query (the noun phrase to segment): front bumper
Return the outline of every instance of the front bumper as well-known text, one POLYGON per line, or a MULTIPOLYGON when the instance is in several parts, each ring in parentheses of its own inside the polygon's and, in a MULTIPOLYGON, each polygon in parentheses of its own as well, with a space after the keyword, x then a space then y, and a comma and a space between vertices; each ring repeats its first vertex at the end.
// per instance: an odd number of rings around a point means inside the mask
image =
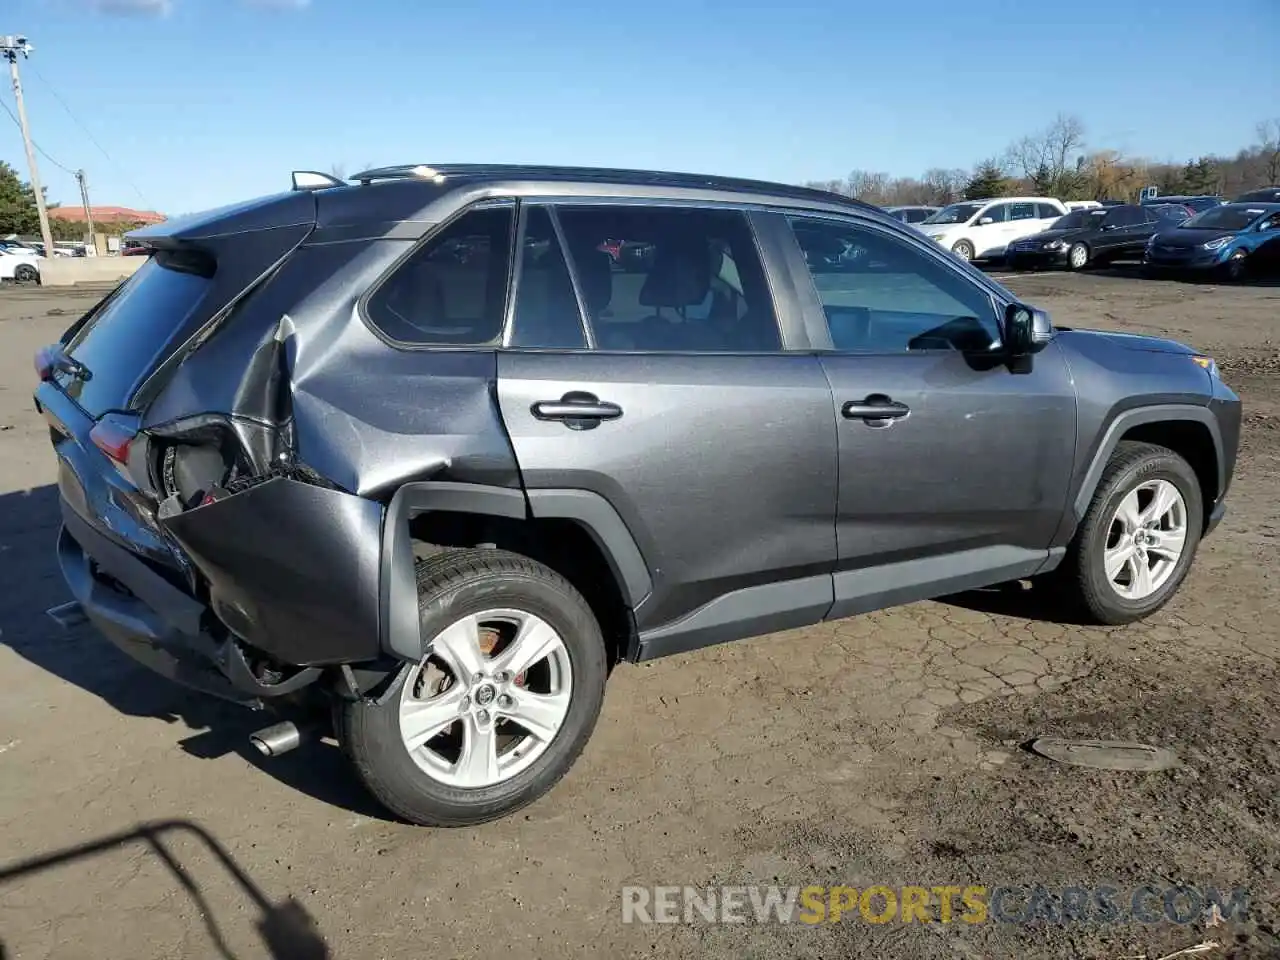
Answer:
POLYGON ((1184 254, 1145 251, 1143 261, 1145 266, 1152 269, 1169 271, 1184 270, 1211 270, 1222 265, 1225 259, 1219 251, 1205 251, 1193 249, 1184 254))
POLYGON ((1007 250, 1006 261, 1009 266, 1015 268, 1043 268, 1064 265, 1066 261, 1066 250, 1022 249, 1012 247, 1007 250))

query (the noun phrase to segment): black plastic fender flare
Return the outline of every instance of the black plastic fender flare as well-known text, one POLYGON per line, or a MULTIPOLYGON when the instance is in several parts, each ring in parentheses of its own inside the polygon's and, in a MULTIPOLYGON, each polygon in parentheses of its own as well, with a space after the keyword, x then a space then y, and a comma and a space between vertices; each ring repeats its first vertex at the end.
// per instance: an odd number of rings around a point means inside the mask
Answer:
MULTIPOLYGON (((1124 434, 1132 428, 1152 423, 1190 421, 1206 426, 1214 445, 1218 492, 1222 491, 1225 485, 1223 444, 1220 428, 1214 415, 1208 407, 1191 404, 1157 404, 1122 411, 1109 424, 1093 455, 1071 502, 1070 509, 1054 540, 1055 545, 1069 540, 1088 509, 1106 466, 1124 434)), ((1210 507, 1212 498, 1206 498, 1206 508, 1210 507)))
POLYGON ((421 481, 404 484, 396 492, 387 507, 383 524, 380 579, 381 647, 390 654, 416 663, 425 653, 426 642, 419 629, 415 562, 409 526, 411 519, 425 512, 444 511, 525 520, 531 517, 572 519, 582 525, 603 552, 628 604, 634 609, 653 589, 649 570, 628 528, 608 501, 595 492, 573 489, 524 490, 469 483, 421 481))

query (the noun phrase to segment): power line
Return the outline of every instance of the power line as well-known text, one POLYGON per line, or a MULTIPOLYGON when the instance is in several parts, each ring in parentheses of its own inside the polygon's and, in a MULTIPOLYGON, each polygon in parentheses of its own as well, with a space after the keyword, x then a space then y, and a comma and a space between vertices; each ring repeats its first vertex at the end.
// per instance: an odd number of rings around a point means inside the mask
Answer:
POLYGON ((125 171, 96 139, 88 128, 76 115, 55 88, 32 64, 29 69, 47 88, 67 114, 82 131, 88 139, 116 170, 121 177, 134 191, 147 207, 154 208, 150 201, 137 185, 130 179, 125 171))
MULTIPOLYGON (((76 176, 76 171, 69 168, 48 154, 37 142, 33 140, 33 145, 37 151, 56 167, 73 176, 76 176)), ((21 132, 21 124, 17 117, 4 101, 0 99, 0 105, 21 132)))

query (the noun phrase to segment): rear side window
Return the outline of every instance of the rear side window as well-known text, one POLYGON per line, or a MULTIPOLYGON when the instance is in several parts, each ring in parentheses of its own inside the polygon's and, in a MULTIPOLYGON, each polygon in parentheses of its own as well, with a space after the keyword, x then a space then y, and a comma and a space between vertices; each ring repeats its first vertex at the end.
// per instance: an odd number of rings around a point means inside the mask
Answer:
MULTIPOLYGON (((547 208, 534 206, 528 209, 521 251, 510 346, 562 349, 584 348, 586 342, 580 307, 562 248, 547 208)), ((602 258, 608 254, 596 253, 602 258)))
POLYGON ((572 206, 558 208, 558 216, 598 349, 667 352, 773 352, 782 348, 772 300, 750 226, 743 212, 666 206, 572 206))
POLYGON ((1014 221, 1035 219, 1037 218, 1036 205, 1032 203, 1021 202, 1008 205, 1010 208, 1010 214, 1009 219, 1014 221))
POLYGON ((496 344, 500 337, 505 310, 515 207, 505 205, 470 210, 429 239, 400 265, 369 297, 365 308, 369 322, 389 338, 404 344, 443 346, 479 346, 496 344))

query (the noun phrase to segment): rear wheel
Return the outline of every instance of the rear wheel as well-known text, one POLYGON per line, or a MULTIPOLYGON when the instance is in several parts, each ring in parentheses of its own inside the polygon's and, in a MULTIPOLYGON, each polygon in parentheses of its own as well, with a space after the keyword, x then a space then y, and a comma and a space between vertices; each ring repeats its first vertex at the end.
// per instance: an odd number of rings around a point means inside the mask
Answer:
POLYGON ((1203 502, 1198 480, 1187 461, 1169 449, 1151 444, 1121 441, 1102 476, 1093 499, 1057 575, 1070 596, 1092 620, 1105 624, 1124 624, 1147 617, 1166 604, 1179 587, 1192 562, 1202 532, 1203 502))
POLYGON ((540 797, 568 771, 590 736, 600 710, 607 672, 604 644, 595 617, 579 593, 557 572, 526 558, 496 549, 449 551, 418 564, 419 622, 430 651, 419 663, 404 666, 388 696, 344 704, 339 724, 340 739, 366 786, 390 811, 413 823, 438 826, 471 825, 504 816, 540 797))
POLYGON ((1067 258, 1069 267, 1073 270, 1080 270, 1089 264, 1089 248, 1083 243, 1075 243, 1070 247, 1067 258))
POLYGON ((952 252, 965 261, 972 261, 975 255, 975 251, 973 246, 968 240, 961 240, 952 247, 952 252))
POLYGON ((16 282, 23 283, 39 283, 40 277, 38 270, 33 266, 29 264, 19 264, 15 269, 14 278, 16 282))

